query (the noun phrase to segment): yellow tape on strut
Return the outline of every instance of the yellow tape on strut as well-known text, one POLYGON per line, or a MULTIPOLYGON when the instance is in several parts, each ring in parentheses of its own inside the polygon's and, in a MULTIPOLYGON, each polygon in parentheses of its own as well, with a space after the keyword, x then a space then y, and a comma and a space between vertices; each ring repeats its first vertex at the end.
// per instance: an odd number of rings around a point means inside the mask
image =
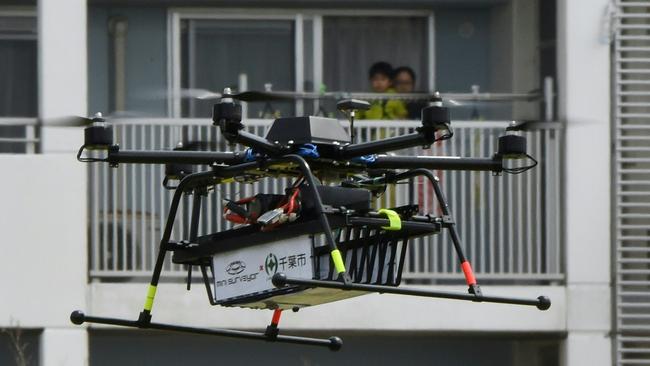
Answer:
POLYGON ((401 230, 401 219, 398 214, 394 210, 386 209, 380 209, 377 213, 386 215, 389 221, 389 226, 383 226, 382 229, 389 230, 401 230))
POLYGON ((144 306, 144 310, 151 311, 153 303, 157 288, 156 286, 150 285, 148 289, 148 290, 144 306))
POLYGON ((346 271, 345 266, 340 252, 337 248, 331 252, 331 256, 337 273, 342 273, 346 271))

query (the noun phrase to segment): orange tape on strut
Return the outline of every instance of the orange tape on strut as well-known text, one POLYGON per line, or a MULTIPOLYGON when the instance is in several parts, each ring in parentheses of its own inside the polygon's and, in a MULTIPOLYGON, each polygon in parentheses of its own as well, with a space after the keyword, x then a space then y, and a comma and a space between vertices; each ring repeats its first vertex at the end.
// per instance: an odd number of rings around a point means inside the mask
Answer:
POLYGON ((274 311, 271 323, 277 326, 279 323, 281 315, 282 310, 280 309, 279 309, 274 310, 274 311))
POLYGON ((468 262, 470 261, 463 261, 465 262, 461 263, 461 267, 463 271, 468 285, 474 285, 477 283, 470 263, 468 262))

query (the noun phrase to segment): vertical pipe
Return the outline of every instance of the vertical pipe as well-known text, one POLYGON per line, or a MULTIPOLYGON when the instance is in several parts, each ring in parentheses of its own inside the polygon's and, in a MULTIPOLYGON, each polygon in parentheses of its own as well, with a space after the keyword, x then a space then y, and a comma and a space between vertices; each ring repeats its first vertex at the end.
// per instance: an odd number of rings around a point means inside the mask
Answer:
POLYGON ((108 203, 108 198, 110 190, 108 180, 108 172, 110 168, 106 164, 102 164, 102 199, 103 203, 102 208, 102 226, 103 230, 102 234, 102 252, 103 256, 102 265, 102 270, 108 270, 108 203))
MULTIPOLYGON (((304 92, 304 39, 303 41, 304 32, 303 25, 304 27, 303 15, 299 13, 295 15, 294 25, 295 23, 294 40, 294 52, 295 74, 295 92, 304 92)), ((300 116, 304 115, 304 102, 302 98, 295 101, 295 115, 300 116)))
MULTIPOLYGON (((156 216, 158 217, 157 224, 158 230, 155 239, 159 239, 162 234, 162 229, 164 226, 164 219, 166 215, 166 211, 165 207, 167 207, 166 200, 168 196, 166 190, 162 186, 162 184, 156 184, 158 192, 159 202, 156 208, 156 216)), ((169 148, 174 145, 171 140, 170 131, 171 127, 162 125, 159 128, 159 135, 160 147, 163 149, 169 148)), ((159 166, 159 177, 163 177, 165 173, 164 170, 164 166, 159 166)))
POLYGON ((435 81, 435 22, 434 15, 432 12, 427 19, 427 59, 427 63, 429 67, 428 72, 428 89, 431 94, 436 90, 435 81))
MULTIPOLYGON (((248 89, 248 77, 247 73, 240 73, 238 76, 238 91, 240 92, 247 91, 248 89)), ((248 119, 248 103, 246 102, 240 102, 242 110, 242 117, 243 121, 248 119)))
MULTIPOLYGON (((535 231, 536 239, 535 237, 536 255, 536 273, 540 274, 544 274, 546 273, 542 267, 542 242, 541 229, 544 225, 541 213, 542 205, 541 196, 542 192, 545 188, 541 179, 542 175, 541 173, 547 164, 544 160, 541 167, 538 167, 535 171, 536 184, 535 185, 535 231)), ((537 130, 535 134, 535 146, 534 153, 536 157, 542 157, 541 150, 542 141, 541 137, 545 130, 537 130)))
POLYGON ((122 17, 117 17, 109 19, 109 29, 113 39, 113 56, 114 78, 114 111, 122 111, 126 110, 126 42, 128 26, 128 23, 126 19, 122 17))
POLYGON ((514 228, 516 224, 516 220, 514 216, 514 201, 512 193, 514 192, 514 180, 512 175, 507 175, 506 181, 508 182, 507 186, 509 193, 502 196, 502 199, 507 202, 507 209, 506 214, 504 222, 508 222, 510 224, 504 226, 504 232, 507 232, 508 262, 508 273, 511 274, 515 272, 514 261, 515 261, 514 254, 514 228))
MULTIPOLYGON (((121 221, 122 235, 121 239, 122 243, 121 247, 122 249, 122 271, 129 271, 128 264, 127 228, 128 225, 127 220, 127 171, 128 167, 123 165, 119 167, 121 178, 120 182, 121 202, 121 221)), ((119 126, 120 136, 120 143, 125 147, 126 137, 126 126, 119 126)))
MULTIPOLYGON (((151 263, 154 263, 155 259, 155 246, 156 242, 155 227, 155 190, 158 183, 154 177, 154 169, 157 168, 153 165, 150 165, 148 171, 148 183, 146 191, 149 196, 149 207, 147 215, 147 220, 150 234, 149 236, 149 240, 151 247, 151 263)), ((146 134, 150 137, 146 149, 150 150, 154 148, 154 140, 155 138, 154 133, 155 125, 149 125, 145 127, 146 134)))
POLYGON ((545 121, 549 122, 554 120, 554 81, 553 77, 547 76, 544 79, 544 86, 543 90, 544 96, 544 115, 545 121))
MULTIPOLYGON (((532 184, 533 178, 537 170, 533 172, 529 172, 525 175, 526 187, 526 206, 527 210, 525 224, 526 222, 526 269, 528 275, 533 273, 532 265, 533 257, 533 227, 532 223, 533 219, 533 202, 532 195, 533 191, 532 184)), ((530 132, 526 132, 525 134, 527 141, 534 142, 533 136, 530 132)), ((533 150, 536 148, 533 145, 533 150)))
MULTIPOLYGON (((489 273, 495 274, 496 270, 496 261, 497 247, 498 243, 496 234, 497 230, 497 225, 489 225, 489 233, 486 237, 488 243, 489 253, 489 273)), ((488 198, 487 198, 489 210, 489 222, 497 222, 503 219, 496 214, 496 210, 497 202, 495 198, 495 186, 497 183, 494 176, 488 176, 488 198)), ((495 137, 495 130, 491 129, 489 134, 488 151, 491 153, 495 151, 494 145, 495 137)))
MULTIPOLYGON (((135 271, 138 267, 137 257, 144 255, 142 243, 138 244, 137 237, 138 230, 136 224, 136 218, 137 210, 136 208, 137 202, 136 198, 138 193, 137 191, 136 170, 137 168, 135 164, 130 164, 130 174, 129 178, 130 184, 130 208, 131 224, 130 228, 131 232, 131 247, 133 255, 131 259, 131 267, 135 271)), ((130 130, 130 143, 129 141, 130 148, 134 148, 136 144, 136 136, 135 132, 136 128, 134 125, 128 125, 128 129, 130 130)), ((141 266, 140 270, 145 270, 141 266)))
MULTIPOLYGON (((555 202, 555 210, 553 219, 555 224, 555 240, 554 244, 555 248, 557 261, 556 268, 557 273, 562 273, 561 263, 560 250, 562 232, 561 211, 561 201, 562 189, 560 179, 559 169, 554 172, 554 180, 553 185, 556 193, 553 198, 555 202)), ((560 159, 561 157, 560 147, 563 140, 562 134, 563 130, 559 129, 555 129, 555 144, 553 145, 555 154, 554 158, 556 163, 552 166, 560 167, 562 164, 560 159)))
POLYGON ((523 189, 524 185, 523 178, 523 174, 518 174, 515 178, 517 182, 517 193, 516 197, 517 207, 517 217, 514 218, 517 222, 517 256, 516 263, 517 273, 520 274, 523 272, 523 264, 524 260, 523 255, 524 245, 523 241, 524 241, 524 207, 523 202, 524 198, 523 189))
MULTIPOLYGON (((423 242, 418 243, 421 247, 422 264, 422 268, 421 272, 428 274, 435 270, 429 267, 429 246, 426 241, 421 241, 423 242)), ((426 184, 423 184, 423 194, 424 202, 426 209, 428 213, 437 214, 433 210, 433 197, 429 197, 428 190, 429 184, 427 184, 426 179, 422 181, 426 184)))
MULTIPOLYGON (((451 183, 447 185, 450 189, 449 201, 452 206, 458 212, 457 208, 462 204, 457 198, 458 192, 458 188, 459 172, 453 171, 446 175, 451 183)), ((450 245, 448 235, 442 235, 442 251, 444 262, 444 273, 451 273, 455 272, 453 266, 453 261, 449 261, 450 253, 448 249, 450 245)), ((451 152, 449 156, 460 156, 458 140, 453 138, 449 140, 451 152)))
MULTIPOLYGON (((195 137, 197 141, 207 141, 203 133, 204 129, 203 126, 197 125, 195 127, 195 137)), ((199 233, 203 233, 205 229, 205 225, 203 223, 204 218, 205 220, 205 215, 199 215, 199 218, 197 230, 197 235, 199 235, 199 233)), ((202 171, 206 170, 206 166, 201 166, 201 171, 202 171)), ((202 147, 201 150, 205 150, 202 147)))
POLYGON ((547 166, 556 166, 557 162, 554 158, 554 149, 552 145, 556 143, 556 139, 553 135, 554 131, 549 129, 545 131, 546 135, 546 142, 547 147, 544 161, 549 163, 542 167, 545 169, 547 181, 551 183, 547 185, 545 193, 546 223, 546 236, 545 234, 547 255, 549 259, 548 265, 550 270, 554 272, 558 270, 556 259, 556 250, 555 250, 557 243, 554 243, 556 227, 555 226, 554 216, 556 212, 554 208, 554 195, 557 194, 554 184, 555 180, 555 171, 552 169, 546 169, 547 166))
POLYGON ((195 243, 198 236, 199 228, 201 207, 201 203, 202 197, 200 193, 194 190, 193 195, 192 212, 190 222, 189 242, 195 243))
POLYGON ((174 12, 169 18, 169 27, 170 33, 169 37, 168 72, 171 82, 169 104, 170 102, 169 113, 170 117, 181 118, 181 100, 180 96, 181 80, 181 54, 180 17, 178 13, 174 12))
MULTIPOLYGON (((467 202, 467 176, 465 175, 460 177, 461 183, 460 195, 461 199, 461 212, 460 216, 456 220, 459 222, 466 222, 459 234, 467 241, 469 237, 468 232, 468 226, 471 224, 467 217, 467 212, 468 208, 467 206, 471 207, 471 202, 467 202)), ((461 152, 461 156, 465 155, 466 151, 466 128, 461 128, 459 137, 461 142, 460 147, 461 152)))
POLYGON ((28 154, 33 154, 37 152, 36 130, 36 126, 34 125, 26 125, 25 128, 25 136, 26 140, 25 147, 25 153, 28 154))
MULTIPOLYGON (((143 270, 148 270, 146 259, 147 257, 146 252, 148 251, 143 248, 149 248, 146 236, 145 209, 146 211, 146 192, 145 190, 147 186, 145 166, 139 166, 139 184, 140 190, 138 193, 140 197, 140 208, 139 212, 140 220, 141 246, 143 249, 143 253, 141 261, 141 266, 143 270)), ((140 141, 139 145, 143 148, 145 147, 145 134, 144 125, 140 125, 139 131, 140 135, 140 141)))
MULTIPOLYGON (((477 173, 479 185, 478 187, 479 199, 478 201, 480 210, 479 217, 478 236, 477 241, 480 249, 479 268, 476 272, 486 272, 487 248, 489 243, 485 235, 485 212, 487 209, 485 199, 487 195, 487 186, 485 177, 485 173, 477 173)), ((485 148, 484 144, 485 137, 481 132, 486 131, 489 138, 490 129, 484 129, 478 128, 479 136, 479 144, 478 155, 483 156, 485 148)))
MULTIPOLYGON (((320 92, 323 84, 323 17, 320 15, 314 15, 312 25, 313 23, 313 67, 314 79, 313 92, 320 92)), ((318 114, 320 106, 320 100, 316 99, 314 101, 314 114, 318 114)))
MULTIPOLYGON (((206 225, 205 229, 207 233, 211 233, 215 232, 215 220, 217 219, 215 216, 213 198, 214 200, 214 194, 216 194, 216 187, 214 187, 213 195, 209 194, 209 192, 206 196, 206 211, 204 215, 206 218, 206 225)), ((209 125, 206 132, 206 140, 212 142, 214 137, 213 135, 214 127, 209 125)))
MULTIPOLYGON (((485 272, 485 247, 487 244, 483 235, 483 231, 485 220, 485 203, 484 205, 485 195, 483 181, 483 172, 474 172, 473 175, 475 178, 474 184, 475 186, 473 190, 479 197, 475 197, 478 210, 478 220, 473 220, 474 232, 474 239, 476 247, 475 255, 479 256, 476 271, 481 272, 485 272)), ((472 150, 472 156, 482 156, 483 152, 483 139, 481 135, 481 127, 477 128, 475 133, 478 138, 478 152, 476 149, 472 150)), ((476 143, 472 144, 475 148, 476 143)))
POLYGON ((91 164, 90 173, 91 171, 91 183, 92 189, 91 193, 92 197, 90 200, 91 204, 91 215, 92 219, 91 234, 91 250, 92 254, 91 258, 91 272, 99 270, 100 266, 100 253, 99 224, 99 198, 101 194, 100 175, 100 164, 91 164))

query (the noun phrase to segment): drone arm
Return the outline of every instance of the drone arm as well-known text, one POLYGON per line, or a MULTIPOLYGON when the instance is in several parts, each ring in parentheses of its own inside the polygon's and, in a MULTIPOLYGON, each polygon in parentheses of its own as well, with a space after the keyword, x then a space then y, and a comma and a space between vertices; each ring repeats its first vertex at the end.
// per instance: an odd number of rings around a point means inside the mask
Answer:
POLYGON ((430 145, 433 141, 427 138, 425 134, 419 132, 375 141, 371 141, 363 143, 347 145, 342 148, 342 157, 348 159, 367 155, 380 153, 425 145, 430 145))
POLYGON ((250 147, 257 152, 264 153, 270 156, 276 156, 280 154, 282 149, 279 145, 272 143, 265 139, 257 135, 244 131, 237 131, 237 135, 226 136, 228 141, 238 143, 250 147))
POLYGON ((437 92, 432 100, 433 104, 421 110, 422 125, 416 129, 417 132, 405 135, 374 141, 358 144, 354 144, 343 147, 342 152, 343 158, 349 159, 371 154, 375 154, 413 147, 424 146, 429 146, 438 140, 448 139, 454 135, 450 126, 450 118, 448 109, 442 105, 442 100, 437 92), (436 133, 442 134, 436 138, 436 133))
POLYGON ((182 151, 178 150, 170 151, 151 151, 129 150, 120 150, 116 148, 109 149, 107 161, 112 164, 128 163, 147 164, 186 164, 209 165, 214 163, 231 165, 241 163, 245 160, 243 154, 236 152, 220 152, 198 151, 182 151))
POLYGON ((396 156, 378 155, 374 161, 367 164, 368 168, 385 169, 413 169, 422 168, 432 170, 454 170, 477 171, 491 171, 497 173, 503 171, 503 162, 502 157, 496 155, 491 158, 474 158, 452 157, 422 156, 413 157, 411 156, 396 156))

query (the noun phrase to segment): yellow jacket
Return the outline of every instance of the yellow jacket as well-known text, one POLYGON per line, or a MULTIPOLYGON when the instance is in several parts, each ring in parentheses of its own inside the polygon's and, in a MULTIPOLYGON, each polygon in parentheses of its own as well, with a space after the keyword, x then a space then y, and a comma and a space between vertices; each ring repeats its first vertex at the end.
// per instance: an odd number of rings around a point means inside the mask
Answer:
MULTIPOLYGON (((373 102, 368 110, 358 112, 357 119, 384 120, 392 120, 407 119, 408 115, 408 111, 404 102, 400 100, 377 100, 373 102)), ((385 93, 395 93, 394 89, 390 88, 385 93)))

